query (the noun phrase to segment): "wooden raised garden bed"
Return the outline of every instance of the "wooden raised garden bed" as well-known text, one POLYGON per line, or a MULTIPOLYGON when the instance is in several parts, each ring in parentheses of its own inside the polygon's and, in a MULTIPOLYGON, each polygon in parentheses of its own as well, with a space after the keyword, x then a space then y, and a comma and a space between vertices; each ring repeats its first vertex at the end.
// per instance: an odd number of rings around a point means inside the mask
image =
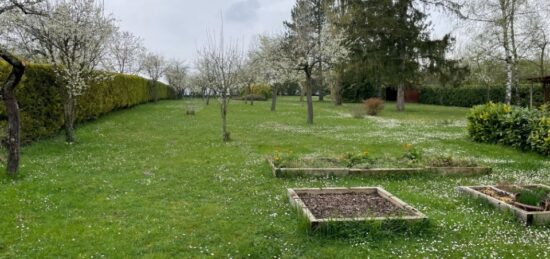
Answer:
POLYGON ((326 224, 340 223, 344 222, 349 223, 387 222, 392 221, 400 221, 408 223, 417 223, 426 221, 428 218, 420 212, 381 188, 375 187, 362 187, 358 188, 334 188, 318 189, 312 188, 300 189, 288 189, 288 194, 291 204, 299 210, 307 219, 312 230, 321 227, 326 224))
POLYGON ((331 176, 380 176, 403 175, 411 175, 425 173, 433 173, 445 176, 469 176, 486 175, 492 173, 492 168, 488 167, 429 167, 407 168, 379 168, 367 169, 345 168, 278 168, 270 157, 266 159, 269 164, 275 177, 285 177, 308 176, 324 177, 331 176))
POLYGON ((527 225, 550 225, 550 195, 550 187, 543 185, 507 185, 505 186, 486 186, 464 187, 459 187, 458 190, 463 194, 489 202, 492 205, 504 211, 510 212, 527 225), (546 196, 541 202, 537 201, 538 204, 525 204, 520 197, 522 194, 522 190, 547 190, 546 196))

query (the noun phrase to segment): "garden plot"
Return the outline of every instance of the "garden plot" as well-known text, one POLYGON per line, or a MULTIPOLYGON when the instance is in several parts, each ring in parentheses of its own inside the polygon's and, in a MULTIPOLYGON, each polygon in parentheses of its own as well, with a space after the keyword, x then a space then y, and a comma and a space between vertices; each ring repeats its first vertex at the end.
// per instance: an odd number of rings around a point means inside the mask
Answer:
POLYGON ((381 188, 373 187, 362 187, 360 188, 338 188, 316 189, 289 189, 288 194, 290 199, 290 203, 294 206, 307 218, 310 228, 315 229, 327 224, 356 222, 359 223, 399 221, 409 223, 414 223, 423 222, 428 219, 425 215, 389 193, 381 188))
POLYGON ((503 210, 511 212, 527 225, 550 225, 550 187, 543 185, 501 185, 497 186, 459 187, 459 191, 464 194, 487 201, 494 206, 503 210))
POLYGON ((421 159, 417 151, 409 150, 401 157, 393 157, 389 156, 377 157, 368 156, 368 152, 358 155, 348 154, 338 157, 319 157, 311 156, 299 157, 291 155, 287 155, 277 154, 273 157, 268 157, 267 160, 272 170, 274 176, 279 177, 310 176, 324 177, 331 176, 380 176, 403 175, 412 175, 426 173, 437 174, 447 176, 470 176, 490 174, 493 168, 482 166, 470 160, 460 160, 450 157, 436 157, 425 159, 421 159))

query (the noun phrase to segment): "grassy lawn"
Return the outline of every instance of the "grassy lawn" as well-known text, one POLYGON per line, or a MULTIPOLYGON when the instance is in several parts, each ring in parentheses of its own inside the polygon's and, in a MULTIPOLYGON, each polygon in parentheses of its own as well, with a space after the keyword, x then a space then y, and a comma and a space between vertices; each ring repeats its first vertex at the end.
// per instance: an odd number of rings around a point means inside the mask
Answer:
POLYGON ((229 127, 234 141, 228 144, 221 143, 220 115, 217 102, 206 107, 196 99, 197 115, 193 117, 185 116, 185 108, 190 101, 169 101, 141 106, 112 114, 78 128, 79 143, 67 146, 61 136, 38 142, 23 149, 22 178, 16 181, 0 176, 0 257, 12 258, 61 257, 207 257, 262 258, 277 257, 336 258, 397 257, 529 257, 549 258, 550 228, 524 227, 509 216, 502 214, 483 204, 462 198, 455 191, 456 186, 502 182, 550 183, 550 160, 539 155, 522 153, 507 147, 474 143, 467 139, 465 117, 468 109, 418 105, 409 105, 406 113, 397 113, 390 103, 380 118, 354 119, 349 115, 352 105, 336 108, 329 103, 316 103, 316 123, 312 126, 305 124, 306 106, 295 98, 283 98, 276 113, 269 112, 269 103, 258 102, 253 107, 236 101, 230 104, 229 127), (342 237, 309 236, 298 229, 298 221, 286 198, 286 187, 381 186, 431 217, 429 230, 415 235, 401 235, 378 238, 362 235, 342 237), (406 178, 278 179, 273 177, 264 157, 276 151, 326 155, 367 150, 372 154, 401 154, 405 143, 412 143, 426 154, 451 154, 458 157, 473 158, 495 168, 494 175, 471 178, 413 177, 406 178))

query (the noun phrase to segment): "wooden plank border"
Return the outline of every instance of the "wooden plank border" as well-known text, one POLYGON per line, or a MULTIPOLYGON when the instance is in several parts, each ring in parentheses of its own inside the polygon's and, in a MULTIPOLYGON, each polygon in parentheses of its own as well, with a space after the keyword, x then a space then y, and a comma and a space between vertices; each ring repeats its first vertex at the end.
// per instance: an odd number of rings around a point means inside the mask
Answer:
POLYGON ((343 168, 277 168, 272 158, 268 157, 266 159, 275 177, 288 177, 307 176, 324 177, 335 176, 339 177, 346 176, 380 176, 403 175, 410 175, 426 173, 438 174, 445 176, 470 176, 487 175, 492 173, 492 168, 488 167, 433 167, 411 168, 383 168, 365 169, 343 168))
POLYGON ((427 221, 428 217, 419 211, 383 189, 379 187, 365 187, 343 188, 336 187, 338 188, 308 188, 288 189, 287 191, 289 198, 290 204, 306 217, 309 222, 310 228, 316 228, 321 226, 324 224, 329 224, 343 222, 361 222, 392 221, 397 220, 412 223, 427 221), (349 192, 368 193, 376 192, 382 197, 388 200, 397 206, 408 210, 414 213, 416 215, 410 216, 382 217, 370 217, 348 218, 318 219, 313 214, 301 199, 298 193, 304 193, 302 192, 319 193, 345 193, 349 192))
MULTIPOLYGON (((487 201, 493 206, 503 211, 508 211, 512 213, 526 225, 536 225, 534 226, 550 225, 550 212, 532 212, 526 211, 492 197, 481 192, 475 189, 484 188, 497 188, 494 186, 462 186, 457 188, 457 191, 462 194, 475 198, 487 201)), ((537 184, 531 185, 521 185, 527 187, 539 187, 544 188, 550 190, 549 186, 537 184)))

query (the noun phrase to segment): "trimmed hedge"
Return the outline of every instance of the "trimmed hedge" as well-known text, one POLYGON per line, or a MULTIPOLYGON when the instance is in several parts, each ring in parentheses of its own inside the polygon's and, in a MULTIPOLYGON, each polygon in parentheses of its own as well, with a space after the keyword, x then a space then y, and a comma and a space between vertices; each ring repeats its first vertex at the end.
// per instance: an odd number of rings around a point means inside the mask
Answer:
MULTIPOLYGON (((493 102, 497 103, 504 102, 505 98, 505 88, 501 87, 488 89, 479 87, 473 87, 461 87, 457 88, 443 87, 425 87, 421 89, 420 98, 419 103, 449 106, 466 107, 472 107, 476 105, 481 105, 489 102, 493 102)), ((544 100, 544 92, 542 86, 536 84, 533 88, 533 95, 534 105, 539 106, 543 104, 544 100)), ((529 106, 529 87, 523 86, 520 91, 520 97, 522 106, 529 106)), ((517 103, 515 99, 513 103, 517 103)))
POLYGON ((546 156, 550 156, 550 111, 544 106, 540 109, 530 109, 502 104, 488 103, 490 104, 473 107, 468 116, 468 131, 470 136, 474 141, 507 145, 526 151, 534 151, 542 154, 546 156))
MULTIPOLYGON (((56 85, 53 69, 48 65, 29 65, 21 83, 17 88, 17 97, 21 112, 21 138, 23 142, 27 142, 54 135, 62 129, 64 124, 63 111, 63 101, 60 87, 56 85)), ((136 76, 116 74, 113 79, 91 85, 84 95, 80 96, 77 105, 77 123, 93 119, 113 111, 152 101, 152 81, 136 76)), ((171 88, 164 84, 158 82, 157 87, 160 99, 174 99, 176 95, 171 88)), ((0 80, 4 79, 9 71, 9 67, 0 63, 0 80)), ((2 104, 0 108, 0 115, 5 125, 5 109, 2 104)))

